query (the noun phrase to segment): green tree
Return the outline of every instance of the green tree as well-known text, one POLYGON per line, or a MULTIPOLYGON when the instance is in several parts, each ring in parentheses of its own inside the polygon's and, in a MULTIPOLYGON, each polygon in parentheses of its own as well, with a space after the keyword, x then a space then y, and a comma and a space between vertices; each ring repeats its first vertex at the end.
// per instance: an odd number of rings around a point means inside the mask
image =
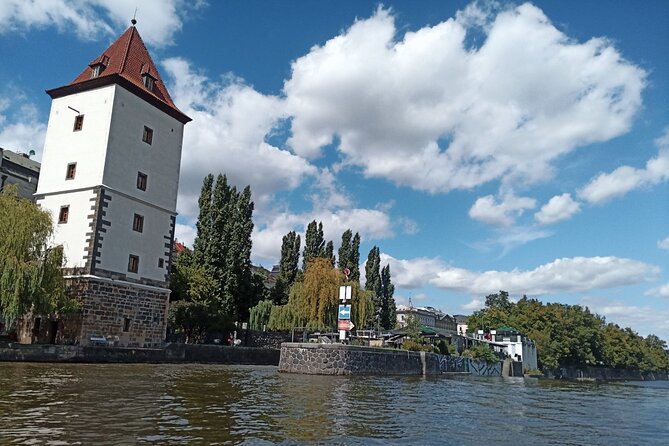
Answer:
POLYGON ((298 267, 301 241, 299 236, 295 231, 291 231, 283 237, 281 250, 280 269, 275 286, 272 292, 272 299, 275 304, 279 305, 283 305, 288 302, 289 292, 290 288, 297 278, 299 269, 298 267))
POLYGON ((360 276, 359 263, 360 257, 359 253, 360 237, 358 233, 354 235, 350 229, 347 229, 342 235, 342 239, 338 254, 339 261, 338 263, 339 267, 343 272, 347 267, 350 271, 349 280, 355 282, 359 282, 360 276))
POLYGON ((0 193, 0 311, 4 316, 8 327, 12 327, 18 319, 28 313, 45 314, 56 312, 68 312, 79 308, 76 302, 66 297, 64 290, 64 281, 61 269, 63 265, 63 247, 49 247, 53 231, 52 221, 50 214, 29 201, 18 198, 16 187, 12 185, 4 188, 0 193))
POLYGON ((365 289, 374 293, 374 306, 375 316, 380 317, 382 302, 382 290, 380 270, 380 249, 375 245, 370 251, 365 266, 366 280, 365 289))
POLYGON ((303 271, 307 270, 309 261, 315 258, 324 257, 326 245, 325 244, 323 232, 322 222, 318 223, 318 225, 315 220, 308 224, 305 235, 305 244, 303 252, 303 271))
POLYGON ((499 358, 493 351, 486 343, 476 343, 476 344, 463 352, 462 356, 469 357, 473 359, 478 361, 495 362, 500 362, 499 358))
POLYGON ((272 301, 268 300, 263 300, 253 307, 250 311, 249 325, 251 329, 258 330, 265 329, 269 321, 272 310, 273 305, 272 301))
POLYGON ((247 320, 250 308, 264 297, 264 287, 259 286, 261 279, 252 272, 250 258, 252 245, 251 236, 253 229, 252 215, 254 206, 249 185, 241 192, 229 185, 226 176, 219 174, 214 183, 212 174, 205 177, 198 204, 200 209, 193 255, 195 259, 216 281, 216 296, 220 310, 234 321, 247 320))
POLYGON ((332 266, 334 267, 336 263, 336 261, 334 253, 334 246, 332 241, 328 241, 326 245, 323 257, 329 260, 332 266))
POLYGON ((379 314, 379 319, 381 327, 386 330, 394 328, 396 323, 396 306, 394 298, 394 286, 391 281, 390 266, 386 265, 382 270, 381 275, 381 306, 379 314))

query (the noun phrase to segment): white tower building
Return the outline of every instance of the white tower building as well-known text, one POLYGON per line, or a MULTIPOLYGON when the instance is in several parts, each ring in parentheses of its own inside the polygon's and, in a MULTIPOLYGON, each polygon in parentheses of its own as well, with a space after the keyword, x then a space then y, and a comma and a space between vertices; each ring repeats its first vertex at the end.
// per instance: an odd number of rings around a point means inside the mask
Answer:
POLYGON ((134 24, 68 85, 47 91, 52 100, 39 183, 36 195, 38 205, 52 212, 55 228, 55 243, 63 245, 66 258, 66 281, 69 294, 81 300, 83 309, 76 318, 39 325, 34 334, 53 342, 78 342, 84 345, 107 338, 123 346, 158 346, 164 341, 169 293, 167 282, 172 252, 181 151, 184 125, 191 120, 175 106, 134 24))

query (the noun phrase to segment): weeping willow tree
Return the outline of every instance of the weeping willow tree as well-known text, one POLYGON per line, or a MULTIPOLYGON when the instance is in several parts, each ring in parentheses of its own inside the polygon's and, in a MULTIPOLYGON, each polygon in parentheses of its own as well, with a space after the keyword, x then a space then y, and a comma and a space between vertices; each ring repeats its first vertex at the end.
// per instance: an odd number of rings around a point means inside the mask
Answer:
POLYGON ((51 215, 30 201, 18 198, 16 186, 7 186, 0 193, 0 310, 10 328, 26 313, 46 314, 58 311, 68 311, 76 309, 76 303, 66 298, 64 291, 64 282, 61 269, 63 265, 63 254, 62 247, 49 248, 48 244, 53 233, 51 215))
MULTIPOLYGON (((289 299, 287 305, 272 305, 267 324, 267 328, 271 330, 289 330, 295 327, 305 327, 322 330, 335 330, 337 325, 339 299, 339 286, 344 285, 352 285, 352 322, 359 328, 371 326, 374 320, 374 293, 360 289, 360 285, 356 282, 343 283, 344 277, 340 270, 334 267, 328 258, 315 258, 310 261, 302 281, 294 283, 290 290, 289 299)), ((254 308, 253 312, 261 312, 260 305, 254 308)))
POLYGON ((250 309, 250 315, 249 324, 251 329, 256 330, 261 330, 268 324, 272 309, 274 305, 271 300, 263 300, 255 306, 250 309))

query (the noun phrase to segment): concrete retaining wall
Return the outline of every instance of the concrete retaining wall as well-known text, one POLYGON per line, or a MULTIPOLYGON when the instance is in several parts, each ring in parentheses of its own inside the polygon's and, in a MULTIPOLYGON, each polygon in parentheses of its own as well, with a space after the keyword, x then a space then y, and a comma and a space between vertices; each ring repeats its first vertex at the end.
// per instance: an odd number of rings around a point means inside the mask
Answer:
POLYGON ((279 349, 263 349, 259 348, 185 344, 172 344, 163 349, 131 348, 54 345, 30 345, 11 343, 7 348, 0 348, 0 361, 35 362, 68 362, 91 363, 187 363, 191 362, 202 363, 233 364, 278 365, 279 361, 279 349))
POLYGON ((438 358, 436 354, 429 353, 336 344, 284 343, 281 347, 281 353, 278 372, 324 375, 436 375, 440 373, 438 358))

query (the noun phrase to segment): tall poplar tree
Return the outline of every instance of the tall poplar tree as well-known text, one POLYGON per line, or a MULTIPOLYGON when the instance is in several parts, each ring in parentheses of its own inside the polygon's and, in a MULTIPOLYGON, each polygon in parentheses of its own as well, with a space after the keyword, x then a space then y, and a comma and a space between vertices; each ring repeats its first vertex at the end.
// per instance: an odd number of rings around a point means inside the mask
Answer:
POLYGON ((312 259, 320 257, 325 257, 326 247, 324 239, 322 222, 317 223, 315 220, 308 224, 305 236, 305 244, 303 254, 303 270, 305 272, 308 266, 308 262, 312 259))
POLYGON ((358 233, 354 235, 350 229, 347 229, 342 235, 342 241, 338 253, 339 260, 338 261, 338 265, 341 270, 348 268, 350 272, 349 276, 349 280, 355 282, 359 282, 360 275, 359 262, 360 257, 359 253, 360 237, 358 233))
POLYGON ((283 237, 282 242, 279 274, 274 288, 272 291, 272 299, 275 304, 279 305, 283 305, 288 302, 289 292, 291 286, 295 281, 297 277, 301 240, 299 235, 295 231, 291 231, 283 237))
POLYGON ((369 253, 365 267, 366 279, 365 289, 374 292, 374 306, 375 316, 380 317, 381 303, 381 286, 380 263, 380 251, 377 246, 373 246, 369 253))
POLYGON ((394 286, 391 281, 390 266, 386 265, 381 272, 381 304, 379 321, 381 326, 386 330, 394 328, 396 323, 396 306, 393 295, 394 295, 394 286))
POLYGON ((218 310, 234 320, 247 320, 249 308, 257 303, 259 282, 252 272, 250 258, 252 245, 251 238, 253 227, 252 215, 254 206, 249 185, 241 192, 229 185, 226 176, 219 174, 214 182, 213 175, 209 175, 204 179, 200 197, 198 202, 200 209, 193 255, 196 262, 204 267, 212 276, 215 282, 218 306, 218 310))

